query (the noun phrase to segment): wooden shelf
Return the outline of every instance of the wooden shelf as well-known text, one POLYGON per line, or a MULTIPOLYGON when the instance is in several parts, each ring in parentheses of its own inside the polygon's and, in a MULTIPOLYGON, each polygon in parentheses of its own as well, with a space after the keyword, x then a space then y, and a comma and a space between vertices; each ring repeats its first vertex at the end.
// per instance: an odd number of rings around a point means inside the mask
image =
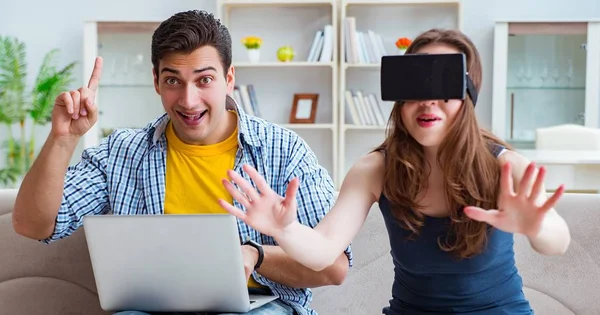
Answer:
POLYGON ((308 0, 304 1, 290 0, 219 0, 217 4, 218 6, 235 7, 245 7, 268 6, 301 6, 324 5, 334 5, 335 1, 333 0, 308 0))
POLYGON ((297 62, 270 62, 252 63, 244 62, 232 63, 233 66, 237 68, 249 68, 272 67, 332 67, 335 65, 331 62, 305 62, 299 61, 297 62))
POLYGON ((587 23, 583 22, 552 23, 547 22, 543 23, 521 22, 508 23, 508 31, 509 35, 562 35, 585 34, 587 33, 587 23))
POLYGON ((359 125, 347 124, 342 128, 345 130, 386 130, 387 128, 386 126, 382 126, 366 125, 359 125))
POLYGON ((290 129, 329 129, 333 130, 335 126, 334 124, 301 124, 295 123, 297 124, 277 124, 285 128, 290 129))
POLYGON ((442 5, 447 4, 452 4, 459 5, 461 1, 457 0, 371 0, 373 1, 367 0, 345 0, 343 5, 366 5, 370 6, 377 5, 434 5, 438 4, 442 5))
POLYGON ((153 33, 160 24, 161 22, 152 21, 128 22, 107 21, 103 22, 97 22, 97 28, 98 34, 111 33, 153 33))
POLYGON ((342 67, 345 69, 358 68, 378 69, 382 66, 380 64, 370 63, 354 63, 356 64, 348 63, 343 63, 342 67))

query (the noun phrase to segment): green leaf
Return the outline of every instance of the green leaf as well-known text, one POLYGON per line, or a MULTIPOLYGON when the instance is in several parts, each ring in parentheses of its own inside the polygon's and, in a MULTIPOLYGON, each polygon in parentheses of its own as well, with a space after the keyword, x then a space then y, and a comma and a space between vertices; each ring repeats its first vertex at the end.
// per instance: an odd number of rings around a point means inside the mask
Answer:
POLYGON ((18 168, 14 167, 5 167, 7 168, 0 169, 0 183, 5 187, 10 187, 17 182, 18 179, 21 174, 19 172, 18 168))
POLYGON ((73 81, 73 69, 76 63, 71 63, 61 70, 57 70, 52 64, 45 64, 50 61, 50 59, 46 59, 43 65, 32 93, 32 106, 30 114, 36 124, 45 124, 50 122, 52 111, 56 97, 62 92, 67 89, 68 85, 73 81))
POLYGON ((27 100, 25 95, 26 79, 27 74, 26 71, 26 51, 24 43, 15 38, 9 37, 0 37, 0 122, 11 124, 25 119, 27 115, 27 100))

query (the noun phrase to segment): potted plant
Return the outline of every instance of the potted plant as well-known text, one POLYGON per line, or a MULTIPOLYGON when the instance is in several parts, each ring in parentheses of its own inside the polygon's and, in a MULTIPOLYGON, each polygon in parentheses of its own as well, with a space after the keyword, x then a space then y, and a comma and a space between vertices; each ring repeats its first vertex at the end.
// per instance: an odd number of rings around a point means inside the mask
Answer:
POLYGON ((24 43, 15 38, 0 36, 0 123, 7 127, 6 140, 0 148, 5 150, 5 165, 0 166, 0 183, 7 187, 14 187, 29 169, 35 157, 35 129, 50 122, 55 99, 73 80, 73 69, 76 63, 71 63, 64 67, 59 69, 55 66, 55 59, 58 53, 58 49, 53 49, 46 54, 33 85, 28 89, 27 85, 26 60, 26 48, 24 43), (19 135, 13 134, 16 125, 19 135))
POLYGON ((412 42, 412 40, 406 37, 401 37, 395 42, 396 46, 399 50, 399 55, 403 55, 405 54, 407 49, 410 45, 412 42))
POLYGON ((249 61, 252 63, 256 63, 259 61, 260 57, 260 48, 262 44, 262 40, 260 37, 254 36, 247 36, 242 39, 242 43, 246 48, 248 53, 249 61))

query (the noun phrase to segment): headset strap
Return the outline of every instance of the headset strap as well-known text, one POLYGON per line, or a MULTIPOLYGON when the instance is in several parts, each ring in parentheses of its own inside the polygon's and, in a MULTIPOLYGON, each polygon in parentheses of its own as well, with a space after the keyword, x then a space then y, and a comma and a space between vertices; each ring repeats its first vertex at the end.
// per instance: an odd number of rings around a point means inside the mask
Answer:
POLYGON ((472 100, 474 107, 476 106, 478 95, 474 84, 467 72, 466 78, 467 88, 467 92, 470 97, 472 100))

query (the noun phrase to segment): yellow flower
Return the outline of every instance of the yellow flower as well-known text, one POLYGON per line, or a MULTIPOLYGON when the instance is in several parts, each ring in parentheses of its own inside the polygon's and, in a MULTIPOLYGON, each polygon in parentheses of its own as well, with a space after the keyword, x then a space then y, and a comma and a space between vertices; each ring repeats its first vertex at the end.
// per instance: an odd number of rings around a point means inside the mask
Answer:
POLYGON ((260 37, 256 36, 248 36, 242 39, 242 44, 248 49, 259 49, 262 44, 262 40, 260 37))

